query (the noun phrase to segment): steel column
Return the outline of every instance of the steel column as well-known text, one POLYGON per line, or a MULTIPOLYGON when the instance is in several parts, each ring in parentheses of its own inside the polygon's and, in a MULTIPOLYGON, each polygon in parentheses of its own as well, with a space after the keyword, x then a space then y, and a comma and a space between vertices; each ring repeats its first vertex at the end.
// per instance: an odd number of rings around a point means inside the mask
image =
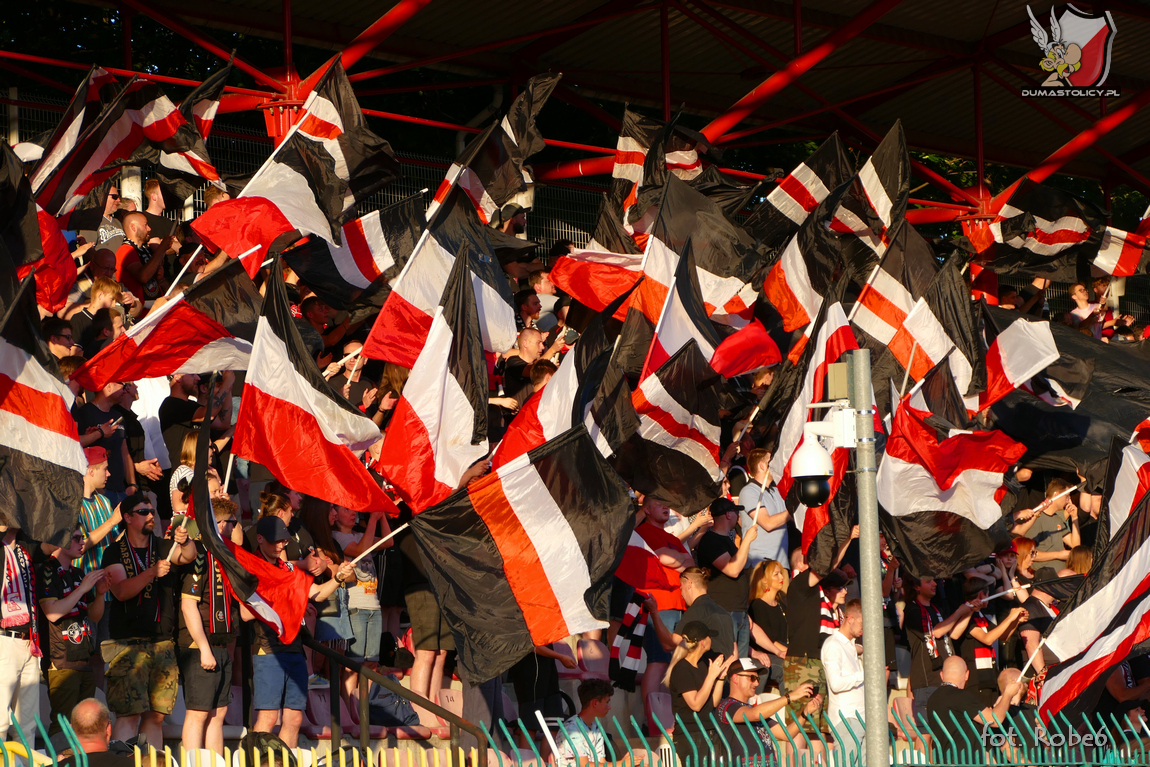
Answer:
POLYGON ((983 131, 983 118, 981 84, 981 72, 979 66, 976 62, 972 68, 974 107, 977 180, 977 184, 980 198, 986 194, 983 131))
POLYGON ((432 0, 401 0, 354 40, 341 52, 341 60, 345 69, 350 68, 408 21, 432 0))
POLYGON ((281 0, 282 14, 283 58, 285 73, 290 71, 293 67, 292 44, 292 21, 291 0, 281 0))
POLYGON ((669 8, 665 0, 660 9, 660 41, 663 107, 663 121, 669 121, 671 117, 671 88, 669 26, 669 8))
POLYGON ((833 32, 808 52, 791 61, 784 69, 774 74, 740 100, 725 114, 711 121, 702 131, 709 140, 715 141, 748 116, 844 44, 855 37, 887 12, 900 4, 903 0, 877 0, 840 28, 833 32))
POLYGON ((250 75, 257 81, 280 92, 286 90, 282 84, 259 69, 236 57, 233 58, 232 53, 224 49, 209 37, 199 32, 189 24, 178 17, 164 13, 142 0, 117 0, 122 4, 126 5, 138 12, 150 17, 159 23, 207 50, 226 61, 232 58, 235 66, 250 75))

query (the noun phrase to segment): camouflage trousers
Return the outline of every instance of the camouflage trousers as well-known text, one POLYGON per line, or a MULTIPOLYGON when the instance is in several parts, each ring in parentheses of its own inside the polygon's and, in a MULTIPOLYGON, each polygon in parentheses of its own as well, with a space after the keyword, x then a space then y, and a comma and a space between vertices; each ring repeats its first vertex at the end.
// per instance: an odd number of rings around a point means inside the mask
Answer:
POLYGON ((173 640, 127 644, 112 640, 103 644, 101 648, 104 657, 110 664, 106 673, 107 697, 109 708, 118 716, 135 716, 151 710, 166 715, 173 712, 178 692, 179 674, 173 640))
MULTIPOLYGON (((816 694, 822 695, 822 703, 819 710, 809 716, 819 730, 825 733, 830 731, 825 720, 828 693, 823 665, 821 659, 804 657, 788 657, 784 661, 783 684, 784 692, 789 692, 808 681, 814 686, 816 694)), ((810 698, 802 698, 788 705, 788 715, 801 724, 806 731, 812 732, 810 725, 801 710, 809 703, 810 698)))

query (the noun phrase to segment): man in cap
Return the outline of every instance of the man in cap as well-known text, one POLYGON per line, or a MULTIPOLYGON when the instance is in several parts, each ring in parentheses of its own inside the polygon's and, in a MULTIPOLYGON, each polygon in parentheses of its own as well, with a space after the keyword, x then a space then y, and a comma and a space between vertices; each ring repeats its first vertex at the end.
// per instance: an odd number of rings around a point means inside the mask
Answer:
MULTIPOLYGON (((734 748, 736 744, 745 743, 749 749, 755 749, 756 737, 747 732, 747 728, 751 728, 767 750, 768 761, 778 757, 774 752, 774 744, 761 720, 768 720, 794 701, 810 698, 803 710, 804 714, 817 712, 822 702, 821 696, 815 694, 814 686, 809 682, 804 683, 784 696, 776 696, 754 704, 749 703, 759 684, 760 675, 768 671, 767 667, 753 658, 738 658, 727 671, 728 693, 716 706, 715 713, 721 723, 726 724, 728 717, 735 730, 743 730, 741 739, 725 726, 727 740, 734 748)), ((792 720, 785 728, 776 721, 768 721, 769 729, 778 743, 786 745, 791 739, 796 743, 803 743, 798 724, 792 720), (790 732, 789 740, 784 729, 790 732)), ((814 763, 815 759, 807 759, 803 763, 814 763)), ((744 753, 743 758, 749 758, 752 754, 744 753)), ((822 746, 816 739, 811 742, 822 746)))
POLYGON ((730 536, 731 532, 739 529, 739 520, 743 507, 724 497, 720 497, 709 505, 713 526, 703 534, 696 548, 697 564, 710 570, 710 581, 708 592, 717 604, 731 614, 734 635, 740 657, 749 654, 749 626, 747 619, 750 568, 748 564, 748 557, 751 546, 759 531, 758 525, 752 525, 742 537, 740 545, 736 546, 730 536))
MULTIPOLYGON (((302 645, 302 634, 297 634, 290 644, 284 644, 271 627, 257 620, 254 646, 253 671, 254 679, 253 706, 256 711, 256 719, 252 727, 253 732, 271 732, 283 715, 278 736, 291 748, 295 748, 307 701, 308 687, 308 671, 302 645)), ((260 518, 256 526, 257 554, 278 568, 294 569, 295 565, 285 560, 282 555, 291 535, 284 521, 277 516, 269 515, 260 518)), ((322 603, 349 580, 354 581, 354 569, 350 562, 343 562, 334 577, 323 584, 311 584, 308 598, 322 603)), ((241 602, 240 613, 244 621, 256 620, 256 615, 241 602)))

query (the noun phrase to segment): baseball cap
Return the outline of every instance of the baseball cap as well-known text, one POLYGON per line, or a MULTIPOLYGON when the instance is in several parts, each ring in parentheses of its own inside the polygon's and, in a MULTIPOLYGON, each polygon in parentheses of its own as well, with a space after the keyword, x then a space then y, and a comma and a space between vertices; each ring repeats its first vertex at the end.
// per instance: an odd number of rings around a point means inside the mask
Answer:
POLYGON ((256 533, 268 542, 276 542, 287 539, 291 536, 283 520, 273 514, 259 519, 256 526, 256 533))
POLYGON ((736 503, 725 497, 720 497, 711 503, 709 509, 712 517, 717 517, 733 511, 743 511, 744 507, 736 503))
POLYGON ((1012 540, 1011 542, 997 551, 996 554, 1000 555, 1009 553, 1017 555, 1017 548, 1014 542, 1012 540))
POLYGON ((713 637, 717 636, 717 631, 709 627, 701 621, 693 620, 682 626, 678 627, 677 632, 690 641, 695 642, 700 640, 705 637, 713 637))
POLYGON ((820 584, 823 589, 832 588, 837 589, 844 588, 851 583, 852 579, 848 578, 841 570, 834 570, 826 576, 820 584))
POLYGON ((762 673, 770 670, 755 658, 747 658, 739 658, 732 666, 733 672, 751 672, 762 673))
POLYGON ((84 449, 85 456, 88 462, 88 467, 107 462, 108 458, 106 449, 98 446, 92 446, 84 449))

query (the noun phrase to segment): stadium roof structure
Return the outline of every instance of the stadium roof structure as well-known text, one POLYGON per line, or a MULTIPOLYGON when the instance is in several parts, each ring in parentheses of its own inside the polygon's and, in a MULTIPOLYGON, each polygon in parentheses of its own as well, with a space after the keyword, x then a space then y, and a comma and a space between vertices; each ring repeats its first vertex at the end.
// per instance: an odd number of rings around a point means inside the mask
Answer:
MULTIPOLYGON (((212 28, 283 40, 283 66, 273 71, 254 68, 236 51, 236 65, 260 83, 257 89, 229 88, 220 111, 264 110, 269 136, 282 137, 321 71, 296 74, 291 42, 327 49, 340 56, 359 95, 385 94, 429 87, 389 85, 388 76, 417 67, 451 72, 451 81, 430 87, 517 85, 540 71, 561 71, 565 77, 554 95, 614 127, 619 119, 591 101, 613 100, 661 109, 665 118, 680 107, 709 121, 703 133, 718 146, 743 147, 780 142, 778 130, 793 132, 793 140, 820 138, 837 129, 853 145, 870 150, 895 119, 902 119, 910 148, 973 159, 982 179, 985 162, 1015 166, 1036 182, 1060 172, 1100 181, 1104 192, 1123 183, 1150 196, 1150 81, 1150 8, 1132 0, 1102 0, 1078 7, 1059 3, 1053 8, 1107 26, 1104 88, 1121 89, 1119 98, 1024 97, 1050 74, 1039 66, 1044 55, 1024 0, 711 0, 508 0, 495 4, 463 0, 401 0, 393 5, 365 0, 83 0, 89 3, 147 16, 226 60, 230 53, 211 39, 212 28)), ((1011 190, 965 189, 920 164, 915 175, 938 188, 951 202, 924 202, 907 217, 921 224, 986 217, 1011 190)), ((615 149, 553 140, 553 145, 586 152, 586 160, 535 164, 539 181, 609 174, 615 149)), ((0 67, 23 70, 65 64, 46 57, 0 51, 0 67)), ((453 130, 476 130, 419 116, 364 110, 376 116, 453 130)), ((1050 44, 1057 43, 1048 0, 1029 5, 1050 44)), ((130 35, 125 35, 126 58, 130 61, 130 35)))

